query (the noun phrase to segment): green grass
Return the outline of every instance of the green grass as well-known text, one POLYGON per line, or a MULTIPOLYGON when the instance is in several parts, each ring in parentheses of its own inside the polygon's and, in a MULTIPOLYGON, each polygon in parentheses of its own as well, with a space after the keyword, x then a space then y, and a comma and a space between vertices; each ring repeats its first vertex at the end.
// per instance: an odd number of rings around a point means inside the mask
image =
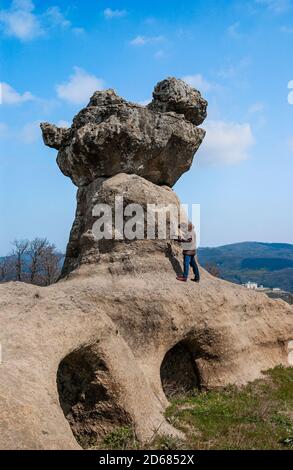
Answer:
POLYGON ((92 450, 122 450, 139 449, 140 445, 135 436, 134 429, 130 426, 120 426, 115 428, 111 431, 106 434, 105 437, 97 442, 97 441, 89 448, 92 450))
POLYGON ((167 410, 166 415, 169 421, 176 427, 185 432, 187 440, 184 446, 191 449, 293 449, 293 368, 284 368, 280 366, 267 372, 265 378, 254 382, 240 388, 230 387, 219 390, 200 393, 196 393, 192 396, 175 399, 167 410))
POLYGON ((232 386, 221 389, 204 392, 194 391, 194 394, 173 399, 171 404, 166 413, 166 417, 171 424, 185 433, 186 439, 182 440, 167 435, 158 437, 151 443, 141 444, 136 440, 134 430, 127 426, 118 427, 107 434, 101 442, 91 449, 158 449, 163 450, 196 449, 204 449, 240 450, 247 449, 280 450, 284 449, 293 450, 293 368, 285 368, 280 366, 265 372, 265 377, 240 388, 232 386))
POLYGON ((107 448, 114 449, 120 449, 124 450, 130 447, 134 440, 134 435, 133 431, 130 427, 126 426, 122 426, 122 427, 117 428, 106 435, 103 441, 107 448))

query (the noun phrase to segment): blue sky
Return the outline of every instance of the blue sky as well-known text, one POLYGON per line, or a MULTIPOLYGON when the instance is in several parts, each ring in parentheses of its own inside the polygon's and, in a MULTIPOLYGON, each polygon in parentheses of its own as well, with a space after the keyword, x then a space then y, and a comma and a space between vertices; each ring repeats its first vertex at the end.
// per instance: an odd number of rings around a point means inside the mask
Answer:
POLYGON ((108 0, 58 1, 0 0, 0 80, 2 84, 2 103, 0 107, 0 255, 7 254, 12 239, 46 236, 61 249, 65 248, 74 216, 76 187, 62 175, 55 162, 56 152, 43 145, 38 126, 43 120, 66 125, 87 101, 93 89, 113 88, 125 98, 142 103, 149 101, 155 83, 169 76, 183 78, 200 90, 209 102, 209 117, 203 125, 208 134, 195 159, 192 169, 180 179, 175 188, 184 203, 201 203, 201 246, 212 246, 246 240, 285 242, 293 243, 292 193, 293 169, 293 98, 287 85, 293 78, 293 0, 186 0, 180 1, 162 0, 118 1, 108 0))

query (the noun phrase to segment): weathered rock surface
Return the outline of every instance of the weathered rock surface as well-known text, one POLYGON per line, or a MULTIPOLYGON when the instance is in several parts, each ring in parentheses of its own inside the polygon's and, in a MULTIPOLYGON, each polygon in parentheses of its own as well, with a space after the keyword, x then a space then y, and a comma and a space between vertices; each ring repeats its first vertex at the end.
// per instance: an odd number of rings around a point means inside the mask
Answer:
POLYGON ((63 145, 62 144, 66 139, 68 137, 69 131, 68 129, 55 126, 48 123, 41 123, 41 127, 44 138, 45 144, 50 147, 52 148, 59 149, 63 145))
MULTIPOLYGON (((99 178, 87 186, 79 188, 77 194, 77 204, 76 217, 72 227, 63 269, 63 276, 71 272, 82 264, 99 263, 112 269, 117 261, 120 271, 125 265, 128 270, 130 264, 139 263, 141 271, 146 266, 149 256, 159 252, 166 254, 170 253, 171 244, 176 251, 174 243, 170 238, 170 213, 166 210, 166 232, 167 238, 163 240, 158 239, 157 233, 155 233, 156 239, 147 239, 147 206, 152 204, 162 208, 176 207, 178 212, 180 208, 180 202, 175 192, 168 187, 158 186, 136 175, 118 174, 111 178, 99 178), (142 235, 144 239, 134 240, 125 239, 123 226, 119 233, 116 223, 116 234, 114 224, 115 220, 115 210, 123 210, 131 204, 139 204, 144 212, 144 223, 142 229, 142 235), (105 204, 113 209, 112 214, 111 234, 114 239, 108 240, 96 240, 93 233, 94 222, 98 218, 92 214, 96 204, 105 204), (124 262, 121 267, 121 256, 124 262)), ((125 223, 128 217, 124 217, 125 223)))
POLYGON ((97 91, 92 97, 87 107, 81 110, 74 119, 71 129, 65 130, 46 123, 41 124, 45 144, 58 150, 57 162, 62 172, 78 186, 87 185, 99 177, 109 177, 119 173, 137 174, 156 184, 173 186, 180 176, 190 168, 195 153, 198 149, 205 135, 205 130, 195 127, 206 118, 207 103, 198 92, 180 80, 172 78, 164 81, 156 87, 152 104, 146 107, 131 103, 117 96, 114 90, 97 91))
POLYGON ((159 112, 174 112, 178 114, 183 114, 187 120, 196 125, 201 125, 207 116, 207 102, 201 96, 200 92, 192 88, 186 83, 184 81, 173 78, 169 78, 158 83, 154 89, 152 102, 148 106, 148 108, 159 112))

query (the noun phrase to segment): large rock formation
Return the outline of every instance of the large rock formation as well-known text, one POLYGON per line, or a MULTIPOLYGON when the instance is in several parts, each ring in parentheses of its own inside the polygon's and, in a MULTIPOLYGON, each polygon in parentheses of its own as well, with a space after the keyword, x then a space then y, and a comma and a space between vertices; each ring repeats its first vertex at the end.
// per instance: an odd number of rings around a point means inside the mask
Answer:
POLYGON ((195 127, 203 122, 206 116, 207 103, 198 92, 180 80, 168 79, 158 84, 155 89, 153 102, 147 107, 131 103, 117 96, 114 90, 98 91, 92 97, 87 107, 81 110, 75 118, 70 129, 64 129, 45 123, 41 125, 45 144, 59 150, 57 162, 62 172, 78 186, 85 186, 99 177, 108 177, 120 173, 136 174, 156 184, 173 186, 180 176, 190 168, 193 158, 205 135, 205 130, 195 127))
MULTIPOLYGON (((141 155, 142 143, 136 144, 137 126, 128 129, 129 147, 124 146, 123 160, 132 162, 128 172, 117 172, 121 162, 102 175, 99 162, 108 158, 103 152, 90 155, 89 149, 96 148, 97 123, 89 132, 78 153, 73 143, 78 133, 74 123, 72 130, 61 130, 47 125, 43 128, 47 144, 59 146, 66 171, 79 185, 76 216, 70 236, 62 278, 57 284, 44 288, 17 283, 0 286, 0 308, 2 359, 0 366, 0 449, 74 449, 92 447, 112 429, 124 425, 131 426, 140 441, 149 441, 158 434, 181 435, 164 417, 163 413, 168 403, 168 397, 177 390, 186 391, 195 388, 209 388, 231 384, 242 384, 261 376, 261 371, 279 364, 288 365, 288 351, 291 359, 293 333, 292 308, 284 302, 271 300, 267 296, 215 278, 201 269, 201 284, 176 282, 175 274, 181 270, 181 250, 171 237, 172 216, 167 214, 165 239, 145 238, 146 224, 140 226, 142 237, 124 239, 121 234, 131 219, 133 204, 139 204, 145 216, 150 204, 179 208, 179 201, 171 187, 155 185, 149 171, 149 154, 141 155), (122 229, 112 218, 106 232, 116 235, 110 239, 97 239, 94 227, 101 207, 117 210, 117 202, 124 209, 122 229), (135 174, 136 158, 141 161, 144 177, 135 174)), ((151 140, 156 122, 164 122, 163 128, 157 128, 157 141, 164 142, 166 117, 179 120, 183 135, 199 131, 195 126, 204 115, 203 107, 199 112, 200 94, 173 78, 155 88, 154 98, 160 108, 151 111, 138 107, 144 138, 151 140), (145 128, 144 115, 149 124, 145 128)), ((83 110, 85 123, 88 115, 111 112, 114 93, 106 91, 95 94, 91 101, 95 110, 83 110)), ((179 148, 168 147, 167 141, 159 164, 155 165, 157 177, 156 181, 167 182, 165 176, 166 160, 189 147, 188 139, 182 138, 179 148)), ((122 103, 125 114, 114 113, 115 122, 124 127, 124 118, 134 114, 122 103)), ((116 150, 112 140, 109 146, 111 160, 116 150)), ((174 162, 169 175, 180 174, 174 162)))

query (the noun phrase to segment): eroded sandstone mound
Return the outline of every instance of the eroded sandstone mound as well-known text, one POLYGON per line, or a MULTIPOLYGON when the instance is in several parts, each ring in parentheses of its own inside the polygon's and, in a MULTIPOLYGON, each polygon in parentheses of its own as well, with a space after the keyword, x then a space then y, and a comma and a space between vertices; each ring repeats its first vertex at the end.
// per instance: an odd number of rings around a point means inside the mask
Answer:
POLYGON ((244 384, 261 376, 261 372, 279 364, 288 365, 288 340, 292 338, 292 308, 282 301, 274 301, 263 295, 217 279, 201 270, 202 279, 200 285, 177 283, 171 259, 159 250, 149 257, 146 265, 133 259, 112 264, 84 264, 65 280, 47 288, 15 283, 0 286, 0 295, 2 362, 0 366, 0 449, 77 449, 81 445, 86 448, 93 446, 111 430, 124 425, 128 425, 142 442, 149 442, 155 435, 181 435, 164 418, 163 413, 168 403, 167 397, 177 391, 187 391, 196 386, 203 389, 230 384, 244 384))
MULTIPOLYGON (((63 130, 47 125, 42 127, 47 144, 59 148, 58 162, 62 170, 78 184, 76 217, 71 231, 61 280, 54 285, 44 288, 18 283, 0 284, 0 338, 2 349, 2 362, 0 366, 0 449, 68 449, 93 448, 113 429, 127 425, 141 442, 149 442, 160 434, 182 436, 163 416, 170 396, 175 393, 234 384, 244 384, 261 376, 262 371, 280 364, 288 365, 288 342, 293 339, 292 307, 283 302, 215 278, 201 269, 201 284, 177 282, 175 275, 181 271, 181 249, 171 236, 171 217, 166 217, 166 236, 162 238, 126 238, 96 239, 94 225, 98 218, 97 205, 116 211, 117 197, 125 210, 139 203, 144 215, 148 210, 148 204, 179 207, 180 202, 170 186, 157 186, 156 182, 172 183, 190 163, 174 158, 189 149, 187 141, 199 135, 196 125, 205 115, 205 104, 196 91, 170 78, 156 87, 153 102, 148 109, 129 104, 110 91, 95 93, 91 106, 80 112, 70 130, 63 130), (178 147, 169 145, 170 122, 179 122, 180 133, 178 147), (152 146, 158 142, 162 152, 155 159, 152 146), (105 158, 109 156, 109 175, 102 172, 105 158), (122 154, 115 153, 115 138, 118 148, 125 148, 122 154), (166 166, 171 160, 173 166, 168 173, 166 166), (129 159, 128 172, 122 164, 122 155, 126 166, 129 159), (110 153, 99 152, 106 147, 110 153), (133 127, 129 126, 129 120, 133 119, 133 127), (101 145, 109 139, 109 146, 101 145)), ((116 233, 117 227, 114 216, 107 229, 116 233)), ((123 228, 129 220, 131 211, 123 213, 123 228)), ((147 229, 143 222, 143 235, 147 229)))

